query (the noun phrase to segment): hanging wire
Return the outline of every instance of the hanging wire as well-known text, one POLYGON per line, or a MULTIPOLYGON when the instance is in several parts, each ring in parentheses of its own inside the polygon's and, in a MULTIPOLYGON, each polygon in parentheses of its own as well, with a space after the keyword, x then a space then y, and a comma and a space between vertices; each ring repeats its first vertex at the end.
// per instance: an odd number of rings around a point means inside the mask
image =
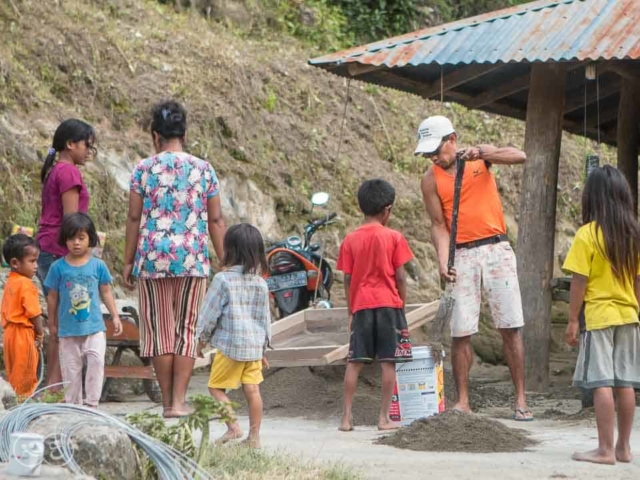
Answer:
POLYGON ((443 67, 441 64, 440 69, 440 102, 443 103, 444 101, 444 90, 443 71, 443 67))
POLYGON ((600 134, 601 136, 600 127, 600 99, 599 80, 599 76, 596 70, 596 90, 597 118, 597 132, 598 152, 600 149, 600 145, 601 141, 600 134))
POLYGON ((588 79, 585 71, 584 82, 584 99, 583 130, 585 154, 586 155, 588 147, 587 128, 587 99, 588 79))
POLYGON ((349 100, 351 77, 347 77, 347 86, 346 97, 343 112, 341 125, 338 143, 335 157, 334 158, 334 169, 337 173, 338 166, 338 162, 340 154, 344 129, 346 118, 347 109, 349 100))

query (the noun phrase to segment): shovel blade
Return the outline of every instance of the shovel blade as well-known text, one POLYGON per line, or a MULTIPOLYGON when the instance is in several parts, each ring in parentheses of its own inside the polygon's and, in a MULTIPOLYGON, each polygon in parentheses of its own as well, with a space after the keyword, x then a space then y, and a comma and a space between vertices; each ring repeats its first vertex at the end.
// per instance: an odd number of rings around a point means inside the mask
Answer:
POLYGON ((446 291, 441 297, 438 309, 434 321, 434 325, 433 332, 437 341, 442 341, 446 338, 452 315, 455 302, 455 299, 450 291, 446 291))

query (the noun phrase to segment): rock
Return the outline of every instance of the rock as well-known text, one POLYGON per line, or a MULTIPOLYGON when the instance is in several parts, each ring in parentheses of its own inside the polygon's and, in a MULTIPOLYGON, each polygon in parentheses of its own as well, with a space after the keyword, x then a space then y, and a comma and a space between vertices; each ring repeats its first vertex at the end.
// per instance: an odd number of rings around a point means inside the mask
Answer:
POLYGON ((280 230, 276 214, 275 203, 272 197, 265 195, 252 180, 240 180, 232 176, 220 177, 221 187, 221 197, 223 214, 227 225, 243 222, 247 222, 257 227, 265 237, 278 238, 280 230))
POLYGON ((299 10, 298 19, 301 24, 306 27, 312 27, 316 25, 316 17, 314 9, 303 4, 299 4, 299 10))
MULTIPOLYGON (((61 479, 68 480, 96 480, 94 476, 80 475, 75 475, 65 468, 56 466, 43 465, 41 468, 41 474, 37 478, 41 480, 61 479)), ((16 480, 23 479, 26 477, 19 477, 5 473, 8 466, 8 464, 0 464, 0 480, 10 480, 14 479, 16 480)))
POLYGON ((94 164, 90 164, 89 168, 101 169, 105 168, 115 181, 118 186, 123 190, 128 192, 131 175, 131 173, 135 165, 139 158, 136 157, 130 158, 127 152, 118 152, 114 150, 106 150, 99 156, 99 167, 97 162, 94 164))
MULTIPOLYGON (((76 430, 71 440, 74 459, 83 471, 98 478, 104 478, 124 480, 134 480, 138 472, 138 461, 136 451, 129 437, 123 432, 111 427, 92 425, 87 424, 76 430)), ((39 418, 29 425, 28 431, 41 434, 48 438, 54 439, 57 432, 61 432, 63 428, 86 418, 71 414, 62 415, 46 415, 39 418)), ((60 454, 56 452, 55 441, 45 441, 45 459, 52 464, 56 464, 55 457, 60 454)))
POLYGON ((0 377, 0 411, 11 408, 16 405, 16 396, 14 391, 10 384, 7 381, 0 377))

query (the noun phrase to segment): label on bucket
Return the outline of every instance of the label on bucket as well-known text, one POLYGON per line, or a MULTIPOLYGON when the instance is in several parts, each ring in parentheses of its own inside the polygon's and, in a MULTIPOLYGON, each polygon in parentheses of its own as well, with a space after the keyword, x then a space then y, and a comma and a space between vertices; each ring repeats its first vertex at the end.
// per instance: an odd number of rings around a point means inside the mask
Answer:
POLYGON ((444 375, 442 361, 435 364, 432 355, 415 355, 412 362, 396 365, 396 383, 389 413, 391 420, 406 425, 417 419, 427 417, 444 411, 445 402, 444 395, 444 375))

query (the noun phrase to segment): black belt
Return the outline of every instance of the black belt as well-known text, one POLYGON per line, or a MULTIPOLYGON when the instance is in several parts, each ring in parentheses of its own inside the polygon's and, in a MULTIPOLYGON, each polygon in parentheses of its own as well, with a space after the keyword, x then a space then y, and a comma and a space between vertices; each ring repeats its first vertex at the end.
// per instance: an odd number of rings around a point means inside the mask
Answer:
POLYGON ((500 234, 494 236, 474 241, 456 244, 456 248, 461 249, 467 249, 474 248, 487 245, 500 243, 508 240, 507 235, 500 234))

